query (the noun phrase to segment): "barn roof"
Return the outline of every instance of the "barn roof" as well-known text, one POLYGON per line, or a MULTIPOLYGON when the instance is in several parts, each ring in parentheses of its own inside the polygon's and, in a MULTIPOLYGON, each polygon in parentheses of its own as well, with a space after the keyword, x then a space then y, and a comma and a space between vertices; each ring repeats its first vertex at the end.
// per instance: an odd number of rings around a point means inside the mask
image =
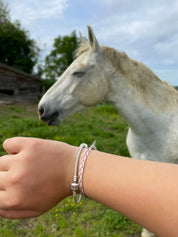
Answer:
POLYGON ((31 79, 39 81, 41 80, 39 77, 29 74, 20 70, 14 68, 10 66, 0 63, 0 68, 4 69, 8 71, 14 72, 16 74, 23 76, 24 78, 31 79))

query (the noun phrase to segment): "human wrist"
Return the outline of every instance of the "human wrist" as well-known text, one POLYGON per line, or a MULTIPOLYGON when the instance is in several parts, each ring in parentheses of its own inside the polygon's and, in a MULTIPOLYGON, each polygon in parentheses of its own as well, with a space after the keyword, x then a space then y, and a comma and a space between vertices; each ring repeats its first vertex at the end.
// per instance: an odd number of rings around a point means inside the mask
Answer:
POLYGON ((75 197, 77 203, 77 193, 79 193, 83 195, 85 195, 83 187, 83 177, 85 174, 85 164, 90 153, 92 149, 96 149, 95 146, 95 142, 89 147, 85 144, 84 143, 77 147, 67 144, 64 143, 63 151, 64 153, 62 154, 64 162, 64 177, 63 177, 66 196, 66 197, 72 195, 72 193, 75 197), (75 186, 79 187, 75 190, 74 191, 74 186, 75 186), (84 165, 82 167, 81 163, 82 164, 84 165), (80 152, 78 151, 81 150, 80 152), (77 165, 77 170, 76 168, 77 165), (76 176, 75 178, 73 177, 76 176))
POLYGON ((65 163, 64 168, 65 172, 64 176, 66 192, 67 196, 68 196, 72 195, 71 184, 71 183, 73 179, 74 172, 75 166, 76 156, 78 148, 78 147, 70 145, 69 144, 65 155, 65 157, 64 155, 65 163))
POLYGON ((96 149, 95 143, 97 142, 95 140, 92 145, 89 148, 88 145, 84 143, 80 144, 78 151, 76 155, 76 159, 74 171, 73 181, 71 184, 71 189, 73 193, 73 197, 74 197, 76 203, 79 203, 82 196, 86 196, 83 187, 83 175, 86 161, 88 156, 92 149, 96 149), (79 195, 77 198, 77 193, 79 193, 79 195))

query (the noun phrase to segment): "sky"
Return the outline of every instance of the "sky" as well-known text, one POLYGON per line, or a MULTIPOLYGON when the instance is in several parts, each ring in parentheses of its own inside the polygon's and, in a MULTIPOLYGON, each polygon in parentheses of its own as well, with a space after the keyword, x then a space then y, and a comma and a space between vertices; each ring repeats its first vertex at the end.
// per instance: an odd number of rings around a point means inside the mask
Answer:
POLYGON ((100 0, 12 0, 3 0, 3 2, 8 4, 12 21, 19 20, 23 28, 29 31, 30 35, 37 43, 41 50, 41 60, 44 60, 45 56, 50 53, 55 38, 59 36, 70 35, 74 29, 78 36, 80 31, 83 36, 87 37, 87 25, 92 26, 100 45, 109 46, 121 51, 125 51, 131 58, 144 63, 153 71, 157 74, 159 78, 166 81, 172 85, 178 85, 178 0, 100 0))

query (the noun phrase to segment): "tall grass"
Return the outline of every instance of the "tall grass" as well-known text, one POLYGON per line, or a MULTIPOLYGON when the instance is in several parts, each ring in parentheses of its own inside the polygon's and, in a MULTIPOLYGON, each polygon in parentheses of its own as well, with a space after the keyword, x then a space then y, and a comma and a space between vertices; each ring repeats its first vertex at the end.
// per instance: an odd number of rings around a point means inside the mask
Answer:
MULTIPOLYGON (((126 124, 112 105, 103 104, 93 108, 89 108, 64 120, 60 126, 50 127, 39 121, 36 111, 36 106, 16 105, 4 106, 0 111, 0 140, 1 144, 0 149, 0 155, 6 154, 5 153, 2 147, 3 142, 7 137, 22 136, 28 136, 63 141, 77 146, 83 142, 90 144, 95 140, 98 150, 120 155, 125 156, 129 156, 125 141, 128 128, 126 124)), ((79 205, 75 205, 72 197, 69 197, 45 214, 37 218, 21 220, 14 220, 12 221, 0 218, 0 236, 5 237, 13 236, 14 237, 36 237, 57 237, 62 236, 67 237, 71 236, 78 237, 102 237, 109 236, 114 237, 118 236, 122 237, 131 236, 139 236, 140 231, 140 227, 126 218, 112 210, 102 205, 91 200, 85 199, 82 200, 79 205)))

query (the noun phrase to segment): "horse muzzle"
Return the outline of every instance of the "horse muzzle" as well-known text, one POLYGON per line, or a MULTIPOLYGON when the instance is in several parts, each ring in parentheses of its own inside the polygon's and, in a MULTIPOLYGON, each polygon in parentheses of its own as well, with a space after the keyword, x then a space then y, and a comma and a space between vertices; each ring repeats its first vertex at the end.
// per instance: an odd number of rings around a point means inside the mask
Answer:
POLYGON ((60 124, 62 119, 60 118, 61 116, 60 117, 60 112, 56 111, 50 111, 46 110, 44 106, 40 105, 38 108, 38 112, 40 121, 46 122, 49 125, 58 125, 60 124))

